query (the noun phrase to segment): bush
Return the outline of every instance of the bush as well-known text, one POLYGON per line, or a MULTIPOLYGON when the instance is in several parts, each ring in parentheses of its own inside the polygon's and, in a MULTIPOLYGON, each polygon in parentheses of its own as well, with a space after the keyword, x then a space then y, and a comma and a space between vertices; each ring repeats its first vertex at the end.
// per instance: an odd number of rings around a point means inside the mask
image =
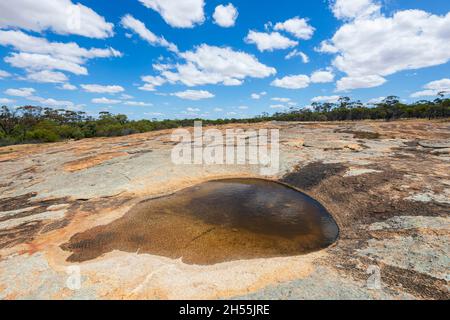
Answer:
POLYGON ((25 140, 31 142, 55 142, 60 140, 60 138, 57 133, 54 132, 48 129, 40 128, 36 129, 28 132, 25 137, 25 140))
POLYGON ((57 133, 61 138, 66 139, 74 139, 78 140, 81 139, 85 137, 81 129, 81 128, 68 125, 62 125, 57 128, 57 133))

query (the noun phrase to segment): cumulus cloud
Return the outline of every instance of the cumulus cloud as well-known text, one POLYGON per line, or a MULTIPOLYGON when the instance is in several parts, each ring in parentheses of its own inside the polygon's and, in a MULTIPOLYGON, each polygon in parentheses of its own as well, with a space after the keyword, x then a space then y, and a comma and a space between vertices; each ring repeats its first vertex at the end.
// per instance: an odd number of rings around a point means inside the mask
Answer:
POLYGON ((73 62, 82 63, 84 60, 96 58, 119 57, 123 55, 120 52, 112 48, 101 49, 97 48, 86 49, 81 47, 76 43, 72 42, 65 43, 59 42, 50 42, 44 38, 40 37, 31 36, 20 31, 9 30, 9 31, 0 30, 0 45, 13 47, 16 50, 22 52, 44 54, 66 59, 73 62))
POLYGON ((333 82, 334 80, 335 74, 334 76, 333 72, 326 70, 318 70, 320 71, 315 71, 311 76, 311 82, 316 83, 326 83, 333 82))
POLYGON ((264 51, 271 51, 281 49, 285 49, 293 47, 298 45, 298 42, 290 39, 284 36, 277 32, 267 33, 250 30, 245 40, 247 43, 256 45, 259 51, 263 52, 264 51))
POLYGON ((45 71, 55 79, 55 77, 62 79, 61 73, 50 72, 55 70, 64 71, 79 75, 87 75, 88 71, 83 65, 88 59, 98 58, 119 57, 123 55, 120 52, 112 48, 101 49, 97 48, 86 49, 73 42, 66 43, 56 42, 49 42, 44 38, 31 36, 19 31, 6 31, 0 30, 0 45, 9 46, 18 52, 10 53, 4 60, 12 66, 26 70, 31 80, 35 79, 45 71))
POLYGON ((346 91, 354 89, 367 88, 377 87, 385 83, 387 81, 383 77, 376 75, 370 75, 366 76, 344 77, 337 81, 337 91, 346 91))
POLYGON ((123 27, 132 31, 139 35, 142 39, 155 46, 160 46, 165 47, 171 51, 177 53, 178 49, 176 45, 167 41, 164 37, 157 36, 146 27, 144 23, 136 19, 132 15, 128 14, 121 19, 121 23, 123 27))
POLYGON ((134 106, 138 106, 142 107, 149 106, 153 106, 153 104, 151 103, 136 101, 127 101, 123 103, 125 104, 123 105, 134 106))
POLYGON ((310 76, 306 75, 293 75, 284 77, 280 79, 278 78, 271 83, 272 86, 290 89, 301 89, 306 88, 312 83, 326 83, 333 82, 335 76, 331 69, 332 68, 328 68, 324 70, 318 70, 312 73, 310 76))
POLYGON ((0 104, 2 104, 2 105, 15 103, 15 100, 7 98, 0 98, 0 104))
POLYGON ((69 0, 43 0, 39 1, 29 0, 15 0, 14 2, 4 1, 0 1, 0 28, 18 28, 38 32, 49 30, 59 34, 72 34, 95 38, 105 38, 113 35, 113 24, 108 22, 101 16, 91 9, 79 3, 74 4, 69 0))
POLYGON ((270 105, 270 108, 273 109, 282 109, 286 108, 286 106, 281 104, 278 104, 274 105, 270 105))
POLYGON ((17 89, 12 88, 8 89, 4 92, 4 93, 11 96, 23 97, 27 97, 32 96, 35 91, 35 89, 33 88, 21 88, 17 89))
POLYGON ((293 75, 291 76, 287 76, 280 79, 278 78, 274 80, 271 84, 272 86, 289 89, 300 89, 307 88, 309 85, 311 81, 308 75, 293 75))
POLYGON ((120 98, 124 100, 129 100, 134 98, 134 97, 128 94, 124 94, 124 93, 120 95, 120 98))
POLYGON ((88 84, 82 84, 81 86, 84 90, 85 91, 91 93, 106 93, 113 94, 125 91, 125 90, 122 86, 116 85, 108 85, 88 84))
POLYGON ((218 25, 225 28, 233 27, 238 16, 238 12, 237 9, 232 5, 234 4, 229 3, 228 5, 224 6, 225 5, 220 5, 216 7, 213 15, 214 22, 218 25))
POLYGON ((287 103, 291 101, 291 99, 289 98, 285 98, 275 97, 270 99, 273 101, 281 102, 283 103, 287 103))
POLYGON ((11 74, 3 70, 0 70, 0 79, 6 78, 10 76, 11 76, 11 74))
POLYGON ((64 84, 58 87, 59 89, 64 90, 73 91, 77 89, 78 88, 74 85, 68 83, 64 83, 64 84))
POLYGON ((159 13, 165 21, 167 23, 173 27, 182 28, 192 28, 197 24, 201 24, 205 21, 204 10, 204 0, 139 0, 143 5, 159 13))
POLYGON ((234 85, 240 85, 246 77, 259 78, 264 78, 272 75, 276 73, 276 69, 265 65, 261 63, 252 55, 239 51, 235 51, 228 47, 219 47, 203 44, 190 51, 179 54, 180 58, 185 60, 185 63, 173 65, 167 65, 165 69, 160 67, 157 69, 162 70, 160 77, 162 78, 155 77, 151 79, 158 83, 165 81, 172 83, 182 83, 188 86, 196 86, 210 84, 221 84, 229 86, 234 85))
POLYGON ((335 0, 332 4, 332 10, 335 17, 339 19, 358 19, 365 18, 380 14, 381 4, 377 3, 372 0, 335 0))
POLYGON ((146 83, 144 85, 139 87, 140 90, 147 91, 156 91, 156 87, 160 86, 166 83, 168 81, 160 76, 144 76, 140 78, 146 83))
POLYGON ((187 100, 195 100, 193 101, 211 98, 215 97, 215 95, 207 91, 201 90, 185 90, 187 91, 172 93, 171 95, 187 100))
POLYGON ((310 59, 309 58, 305 53, 301 52, 296 49, 290 52, 290 53, 285 56, 286 61, 287 60, 291 59, 295 57, 300 57, 303 63, 309 63, 310 59))
POLYGON ((45 98, 37 96, 30 96, 26 98, 31 101, 38 102, 41 106, 50 107, 62 107, 73 108, 77 107, 73 102, 64 100, 58 100, 51 98, 45 98))
POLYGON ((340 27, 331 39, 323 42, 318 51, 338 54, 332 63, 337 69, 347 74, 346 78, 342 79, 341 84, 337 89, 351 89, 364 88, 363 83, 367 84, 366 88, 383 84, 385 77, 404 70, 412 70, 444 64, 450 61, 450 12, 442 16, 436 15, 420 10, 409 10, 399 11, 390 16, 382 15, 379 11, 380 5, 370 0, 346 1, 336 1, 333 11, 337 17, 350 19, 340 27), (351 6, 352 2, 356 6, 351 6), (352 83, 356 84, 353 88, 352 83))
POLYGON ((368 101, 367 100, 367 104, 371 105, 375 105, 380 103, 384 101, 387 98, 385 97, 379 97, 377 98, 373 98, 368 101))
POLYGON ((290 33, 296 37, 296 38, 304 40, 308 40, 312 38, 315 30, 316 29, 309 25, 307 20, 303 18, 295 17, 282 23, 275 23, 274 29, 278 31, 285 31, 290 33))
POLYGON ((251 98, 255 100, 258 100, 263 96, 267 95, 267 92, 261 92, 259 93, 253 93, 251 94, 251 98))
POLYGON ((29 72, 31 71, 46 70, 59 70, 69 72, 78 75, 87 75, 88 73, 87 69, 79 64, 62 59, 54 57, 48 55, 29 53, 12 53, 3 60, 8 63, 14 67, 25 69, 29 72))
POLYGON ((41 71, 29 73, 26 78, 28 80, 41 83, 63 83, 67 81, 68 80, 67 76, 63 73, 61 72, 57 72, 46 70, 41 71))
POLYGON ((423 87, 425 90, 413 93, 411 96, 412 98, 425 97, 436 96, 441 93, 445 94, 449 94, 450 92, 450 79, 446 78, 443 79, 430 82, 423 87))
POLYGON ((101 97, 103 98, 95 98, 91 100, 92 103, 99 104, 118 104, 122 102, 121 100, 113 99, 109 99, 105 97, 101 97))
POLYGON ((340 96, 334 95, 332 96, 318 96, 311 99, 311 102, 314 103, 314 102, 318 103, 322 102, 327 103, 337 103, 340 98, 340 96))

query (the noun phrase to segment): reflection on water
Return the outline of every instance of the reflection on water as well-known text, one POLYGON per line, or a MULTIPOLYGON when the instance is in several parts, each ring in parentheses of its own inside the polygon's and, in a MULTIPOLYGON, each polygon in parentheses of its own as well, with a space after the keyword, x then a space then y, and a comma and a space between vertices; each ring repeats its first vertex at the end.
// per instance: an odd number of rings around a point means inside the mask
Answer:
POLYGON ((235 260, 299 255, 325 248, 336 241, 339 232, 337 224, 321 204, 308 196, 284 185, 265 180, 255 179, 227 179, 207 182, 184 190, 170 196, 143 202, 132 209, 123 217, 105 226, 100 226, 74 236, 62 249, 73 252, 68 261, 79 262, 93 259, 114 250, 145 253, 173 258, 181 258, 185 263, 203 265, 235 260))

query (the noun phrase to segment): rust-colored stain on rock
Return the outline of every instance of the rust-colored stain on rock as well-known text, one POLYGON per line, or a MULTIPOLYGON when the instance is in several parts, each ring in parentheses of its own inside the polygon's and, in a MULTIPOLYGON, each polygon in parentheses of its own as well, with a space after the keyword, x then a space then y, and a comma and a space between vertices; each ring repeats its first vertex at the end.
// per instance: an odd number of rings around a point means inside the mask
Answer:
POLYGON ((124 156, 128 155, 127 153, 123 152, 109 152, 111 153, 106 153, 100 154, 93 156, 84 158, 74 161, 65 164, 64 167, 65 170, 71 172, 87 169, 94 166, 98 165, 104 162, 115 158, 124 156))

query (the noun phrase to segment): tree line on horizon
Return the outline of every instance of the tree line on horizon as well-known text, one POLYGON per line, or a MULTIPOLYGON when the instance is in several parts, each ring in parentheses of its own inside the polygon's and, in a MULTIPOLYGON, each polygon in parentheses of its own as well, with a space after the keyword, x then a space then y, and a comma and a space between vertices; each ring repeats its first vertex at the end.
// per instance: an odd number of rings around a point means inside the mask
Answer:
POLYGON ((441 92, 434 101, 423 100, 408 104, 402 103, 398 97, 390 96, 376 104, 370 106, 357 101, 353 101, 348 97, 342 97, 336 102, 313 103, 311 108, 294 108, 271 115, 267 113, 247 119, 222 119, 212 120, 194 119, 172 120, 129 120, 127 116, 122 114, 115 115, 108 112, 100 112, 97 118, 88 115, 84 112, 64 109, 55 109, 29 105, 13 109, 3 105, 0 110, 0 146, 28 143, 54 142, 71 139, 79 140, 84 138, 122 136, 137 133, 191 126, 196 121, 201 120, 206 125, 216 125, 234 123, 252 123, 270 121, 344 121, 371 120, 381 120, 390 121, 400 119, 420 118, 425 119, 450 118, 450 99, 445 99, 441 92))

